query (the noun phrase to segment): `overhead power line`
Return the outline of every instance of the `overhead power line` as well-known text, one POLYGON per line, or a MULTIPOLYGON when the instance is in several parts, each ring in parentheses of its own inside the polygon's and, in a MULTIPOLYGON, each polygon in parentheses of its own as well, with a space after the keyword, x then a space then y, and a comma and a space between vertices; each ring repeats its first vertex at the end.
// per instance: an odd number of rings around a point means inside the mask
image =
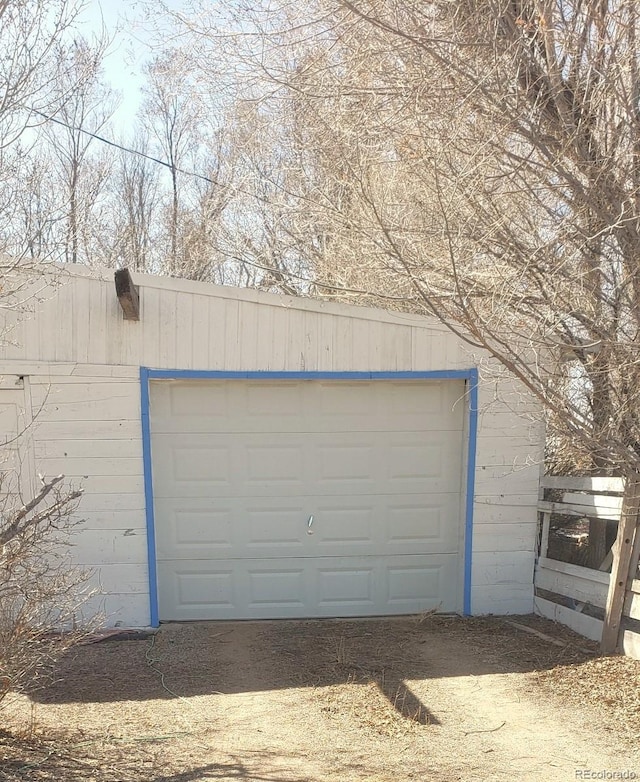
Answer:
POLYGON ((127 147, 114 141, 87 130, 79 126, 75 126, 62 120, 44 113, 31 107, 25 106, 26 109, 48 121, 66 128, 73 131, 82 133, 103 143, 127 153, 136 155, 163 166, 175 172, 188 176, 194 177, 214 185, 220 185, 219 182, 199 173, 182 169, 168 162, 133 148, 127 147))
MULTIPOLYGON (((260 198, 255 193, 227 185, 223 185, 218 181, 201 174, 174 166, 168 162, 133 148, 125 146, 79 126, 75 126, 62 120, 28 106, 23 106, 27 110, 49 122, 59 125, 73 131, 82 133, 100 142, 129 154, 136 155, 181 174, 194 177, 211 184, 218 186, 223 186, 238 193, 244 194, 263 201, 267 201, 265 197, 260 198)), ((346 293, 371 295, 370 291, 339 286, 308 278, 289 271, 285 272, 288 277, 329 290, 339 290, 346 293)), ((282 270, 242 258, 241 262, 264 271, 273 272, 282 270)), ((374 294, 378 299, 397 301, 402 301, 406 300, 404 296, 396 296, 378 293, 374 294)))

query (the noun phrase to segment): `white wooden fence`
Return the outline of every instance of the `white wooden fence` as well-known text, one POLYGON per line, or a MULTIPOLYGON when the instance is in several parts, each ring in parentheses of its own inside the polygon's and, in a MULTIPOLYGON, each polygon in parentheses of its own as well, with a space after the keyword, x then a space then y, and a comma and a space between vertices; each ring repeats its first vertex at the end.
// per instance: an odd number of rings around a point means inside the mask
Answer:
MULTIPOLYGON (((609 620, 613 596, 622 601, 622 627, 614 629, 619 649, 630 656, 640 659, 640 634, 625 626, 629 620, 640 620, 640 578, 638 572, 638 561, 640 554, 640 532, 636 532, 631 542, 632 548, 621 586, 612 585, 609 570, 614 564, 614 572, 618 572, 614 556, 623 541, 617 540, 613 550, 609 552, 598 570, 549 558, 549 537, 554 513, 588 519, 595 518, 619 522, 623 508, 624 483, 622 478, 600 477, 581 478, 557 476, 546 476, 541 481, 539 508, 541 519, 541 540, 534 581, 536 589, 535 605, 537 613, 566 625, 590 639, 603 642, 606 635, 612 632, 610 626, 605 632, 605 625, 609 620), (554 489, 561 499, 551 502, 545 499, 546 489, 554 489), (613 595, 615 587, 622 590, 622 595, 613 595), (540 590, 544 590, 546 596, 540 596, 540 590)), ((635 530, 640 530, 635 519, 635 530)))

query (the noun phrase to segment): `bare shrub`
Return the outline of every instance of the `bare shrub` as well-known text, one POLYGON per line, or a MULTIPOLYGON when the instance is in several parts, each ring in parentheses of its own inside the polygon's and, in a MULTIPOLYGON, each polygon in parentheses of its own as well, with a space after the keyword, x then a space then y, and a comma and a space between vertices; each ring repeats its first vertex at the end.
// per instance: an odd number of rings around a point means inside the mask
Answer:
POLYGON ((29 690, 44 685, 51 673, 53 664, 63 652, 86 635, 90 624, 81 619, 81 608, 91 593, 88 582, 90 573, 72 564, 69 553, 72 537, 80 521, 74 514, 82 491, 64 485, 62 475, 49 480, 42 480, 41 488, 34 498, 23 505, 17 492, 11 491, 6 478, 0 485, 2 499, 0 513, 0 703, 9 693, 29 690))

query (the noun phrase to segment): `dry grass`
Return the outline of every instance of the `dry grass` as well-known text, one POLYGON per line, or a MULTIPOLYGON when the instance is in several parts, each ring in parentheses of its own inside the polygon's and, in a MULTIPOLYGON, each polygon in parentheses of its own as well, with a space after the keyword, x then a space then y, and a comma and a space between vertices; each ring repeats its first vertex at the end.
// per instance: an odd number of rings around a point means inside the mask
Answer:
POLYGON ((562 665, 534 674, 535 683, 546 693, 578 709, 589 709, 592 713, 597 714, 603 729, 613 732, 619 732, 630 741, 636 741, 640 733, 640 662, 626 657, 619 656, 590 659, 580 664, 562 665))

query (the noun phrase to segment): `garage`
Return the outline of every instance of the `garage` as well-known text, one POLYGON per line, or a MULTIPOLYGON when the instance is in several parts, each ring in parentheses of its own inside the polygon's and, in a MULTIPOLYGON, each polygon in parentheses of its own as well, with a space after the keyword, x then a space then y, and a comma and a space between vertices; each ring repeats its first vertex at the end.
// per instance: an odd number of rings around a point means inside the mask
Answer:
POLYGON ((453 611, 461 608, 460 558, 464 511, 462 496, 464 385, 462 381, 396 380, 197 380, 161 380, 151 384, 151 444, 160 620, 231 619, 403 614, 433 609, 453 611))
POLYGON ((23 494, 38 492, 38 476, 64 475, 68 485, 82 489, 70 560, 93 576, 86 611, 99 613, 106 626, 157 627, 161 621, 386 616, 438 611, 471 614, 527 613, 532 610, 539 474, 544 440, 538 406, 516 382, 492 368, 490 359, 431 317, 142 274, 131 274, 126 299, 114 283, 114 272, 65 266, 64 274, 40 293, 34 310, 11 324, 11 339, 0 345, 0 436, 15 449, 23 494))

